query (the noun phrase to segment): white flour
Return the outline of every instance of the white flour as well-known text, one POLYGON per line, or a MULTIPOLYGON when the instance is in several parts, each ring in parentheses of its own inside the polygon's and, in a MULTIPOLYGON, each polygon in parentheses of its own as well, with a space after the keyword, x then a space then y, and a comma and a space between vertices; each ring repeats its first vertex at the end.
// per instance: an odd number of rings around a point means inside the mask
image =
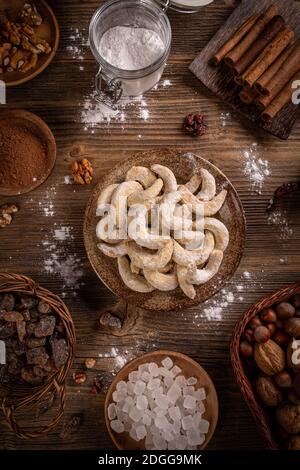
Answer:
POLYGON ((160 37, 156 32, 143 28, 120 26, 108 29, 101 38, 99 45, 99 51, 103 58, 110 64, 118 68, 125 70, 138 70, 146 67, 152 64, 161 56, 164 51, 164 45, 160 37))
POLYGON ((244 174, 250 179, 251 190, 256 190, 260 195, 266 178, 270 176, 271 172, 269 166, 269 162, 260 158, 258 152, 257 143, 253 143, 249 149, 242 152, 244 159, 244 174))
POLYGON ((275 209, 269 214, 268 219, 268 224, 274 226, 278 229, 279 237, 282 240, 286 240, 290 239, 293 234, 293 229, 290 227, 288 218, 286 212, 279 209, 275 209))

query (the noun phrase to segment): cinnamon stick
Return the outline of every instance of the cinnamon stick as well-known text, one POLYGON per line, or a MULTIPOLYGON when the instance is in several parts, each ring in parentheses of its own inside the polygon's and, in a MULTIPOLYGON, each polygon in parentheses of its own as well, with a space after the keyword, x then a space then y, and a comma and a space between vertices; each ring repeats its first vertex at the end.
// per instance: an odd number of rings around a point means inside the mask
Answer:
POLYGON ((259 16, 258 14, 253 14, 234 34, 219 50, 214 56, 211 60, 211 63, 216 66, 220 64, 220 63, 226 55, 228 53, 234 48, 249 31, 253 26, 256 22, 259 16))
POLYGON ((295 90, 292 88, 293 82, 300 79, 300 71, 298 71, 286 85, 262 114, 262 119, 267 122, 275 118, 276 116, 291 99, 293 94, 295 90))
POLYGON ((276 74, 268 83, 266 87, 266 90, 269 94, 265 96, 261 96, 256 99, 255 103, 259 109, 265 109, 271 103, 286 84, 294 75, 299 70, 300 62, 300 41, 297 41, 289 55, 286 61, 281 67, 276 74))
POLYGON ((290 28, 286 28, 277 34, 275 38, 264 50, 259 56, 253 64, 245 71, 243 75, 244 83, 252 87, 254 84, 261 76, 273 63, 284 50, 293 39, 294 37, 294 33, 290 28))
POLYGON ((278 14, 279 10, 277 5, 271 5, 264 14, 260 15, 257 20, 244 38, 225 56, 224 60, 226 64, 232 67, 245 53, 249 48, 253 44, 269 22, 272 18, 278 14))
POLYGON ((294 45, 292 45, 286 49, 277 59, 256 82, 254 86, 258 93, 263 96, 267 96, 268 95, 268 91, 267 86, 270 81, 274 77, 281 67, 286 61, 291 53, 294 47, 294 45))
POLYGON ((277 15, 278 16, 273 17, 271 21, 267 24, 266 28, 252 45, 240 59, 232 66, 235 75, 241 75, 254 61, 258 56, 265 48, 285 26, 285 21, 281 16, 277 15))
POLYGON ((239 96, 242 102, 247 103, 245 104, 250 104, 255 100, 258 95, 257 91, 253 88, 248 86, 245 86, 240 93, 239 96))

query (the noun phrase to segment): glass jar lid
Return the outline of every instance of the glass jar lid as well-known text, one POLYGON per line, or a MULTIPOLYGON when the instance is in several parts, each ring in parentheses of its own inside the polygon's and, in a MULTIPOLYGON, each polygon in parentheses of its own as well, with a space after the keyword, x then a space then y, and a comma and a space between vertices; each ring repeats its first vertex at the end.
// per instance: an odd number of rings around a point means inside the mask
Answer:
MULTIPOLYGON (((166 6, 173 10, 175 10, 184 13, 193 13, 197 12, 204 6, 209 4, 213 2, 215 0, 165 0, 166 6)), ((163 3, 162 0, 159 0, 159 3, 163 3)))

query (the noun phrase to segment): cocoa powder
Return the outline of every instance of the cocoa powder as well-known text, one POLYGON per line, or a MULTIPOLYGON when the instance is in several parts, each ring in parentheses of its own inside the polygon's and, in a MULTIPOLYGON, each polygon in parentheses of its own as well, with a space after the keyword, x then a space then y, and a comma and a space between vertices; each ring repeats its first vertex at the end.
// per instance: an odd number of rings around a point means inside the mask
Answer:
POLYGON ((40 180, 45 174, 47 170, 47 159, 46 146, 34 125, 20 118, 14 119, 8 118, 0 120, 0 191, 3 189, 21 190, 27 187, 34 185, 34 182, 40 180))

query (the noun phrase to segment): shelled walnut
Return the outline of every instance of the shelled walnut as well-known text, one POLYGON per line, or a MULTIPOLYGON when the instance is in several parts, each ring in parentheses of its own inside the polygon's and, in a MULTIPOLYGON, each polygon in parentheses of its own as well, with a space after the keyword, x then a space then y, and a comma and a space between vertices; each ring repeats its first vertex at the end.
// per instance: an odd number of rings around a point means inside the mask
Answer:
POLYGON ((82 185, 86 184, 90 184, 92 183, 94 171, 92 165, 89 161, 89 160, 85 158, 79 161, 73 161, 72 164, 72 171, 73 177, 75 182, 82 185))
POLYGON ((10 21, 6 21, 0 25, 0 74, 18 71, 24 73, 28 72, 37 65, 38 57, 44 54, 48 55, 53 50, 46 40, 37 36, 36 27, 40 25, 43 21, 34 4, 25 4, 20 16, 20 23, 10 21))
POLYGON ((18 212, 18 208, 16 205, 12 204, 5 204, 0 206, 0 228, 3 228, 11 224, 12 220, 12 214, 18 212))

